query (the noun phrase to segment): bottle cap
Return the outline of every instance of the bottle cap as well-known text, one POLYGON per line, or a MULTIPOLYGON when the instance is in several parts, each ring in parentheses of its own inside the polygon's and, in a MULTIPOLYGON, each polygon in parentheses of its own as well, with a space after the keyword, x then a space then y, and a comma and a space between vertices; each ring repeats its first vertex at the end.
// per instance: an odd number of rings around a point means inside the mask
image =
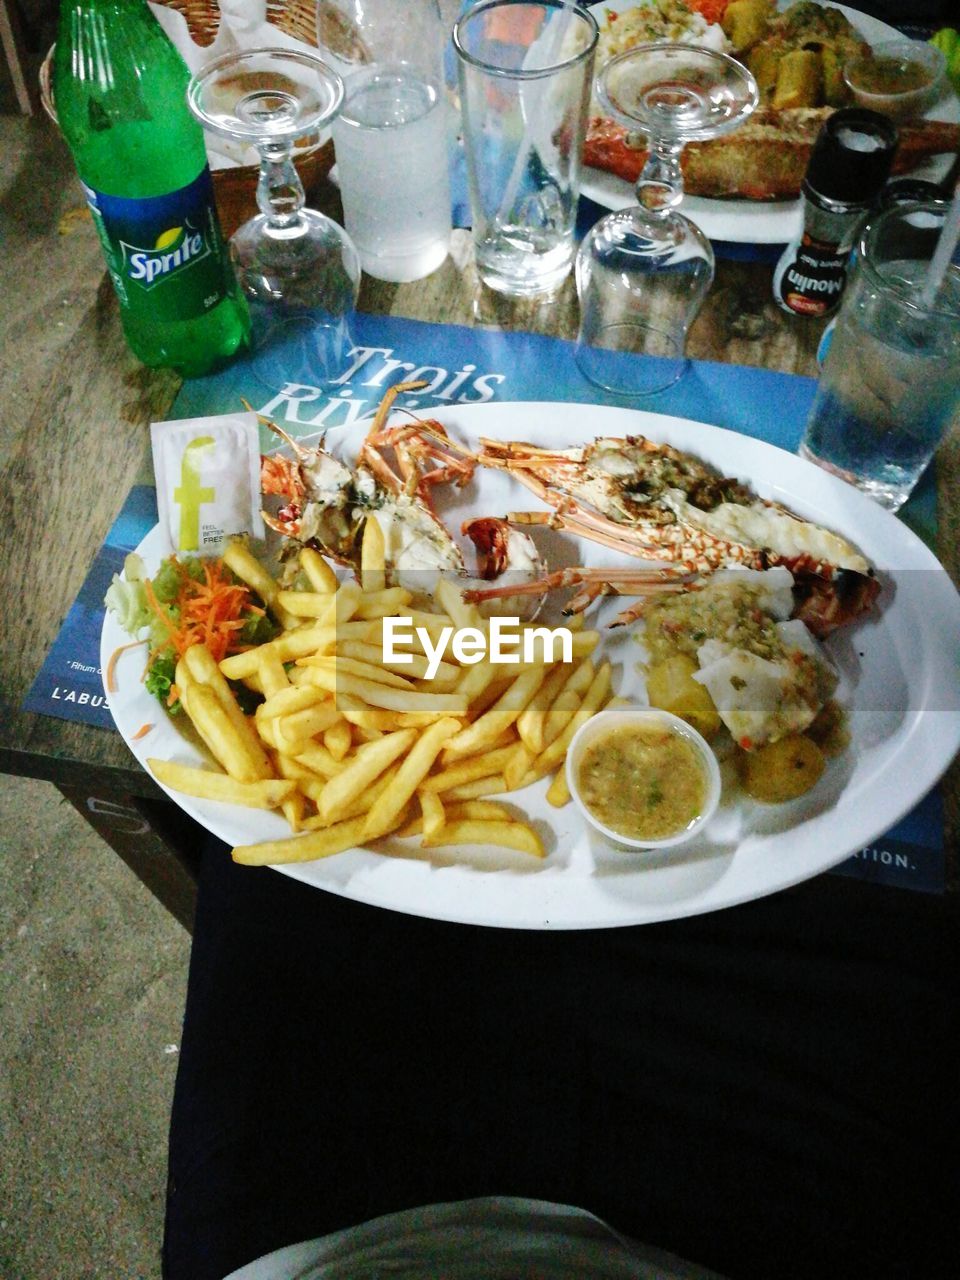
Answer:
POLYGON ((890 119, 876 112, 860 108, 849 108, 837 111, 826 120, 815 143, 805 178, 805 185, 818 195, 837 202, 859 205, 872 203, 888 178, 898 140, 897 128, 890 119))

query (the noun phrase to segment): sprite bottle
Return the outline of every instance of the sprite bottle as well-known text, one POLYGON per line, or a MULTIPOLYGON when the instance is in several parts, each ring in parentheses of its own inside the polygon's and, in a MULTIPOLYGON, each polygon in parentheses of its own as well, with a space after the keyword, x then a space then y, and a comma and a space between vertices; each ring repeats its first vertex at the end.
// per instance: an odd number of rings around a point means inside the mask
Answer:
POLYGON ((54 96, 59 123, 72 153, 95 222, 120 307, 122 326, 130 349, 146 365, 171 367, 184 376, 203 375, 249 344, 249 312, 230 265, 217 216, 201 126, 192 117, 185 97, 190 72, 144 0, 62 0, 54 70, 54 96))

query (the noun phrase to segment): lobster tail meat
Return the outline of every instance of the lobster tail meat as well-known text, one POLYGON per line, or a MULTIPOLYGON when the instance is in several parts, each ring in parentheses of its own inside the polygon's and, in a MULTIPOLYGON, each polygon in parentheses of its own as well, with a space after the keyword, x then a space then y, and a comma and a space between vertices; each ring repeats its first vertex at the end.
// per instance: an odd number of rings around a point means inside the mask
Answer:
POLYGON ((582 447, 554 450, 517 442, 482 441, 481 464, 506 470, 553 510, 549 513, 510 513, 512 521, 548 524, 588 538, 620 553, 676 565, 685 573, 705 575, 733 565, 758 571, 779 565, 790 570, 795 582, 796 612, 817 635, 824 635, 872 607, 880 589, 870 565, 857 548, 837 533, 802 519, 779 504, 758 498, 744 483, 724 475, 691 454, 640 436, 621 438, 600 438, 582 447))

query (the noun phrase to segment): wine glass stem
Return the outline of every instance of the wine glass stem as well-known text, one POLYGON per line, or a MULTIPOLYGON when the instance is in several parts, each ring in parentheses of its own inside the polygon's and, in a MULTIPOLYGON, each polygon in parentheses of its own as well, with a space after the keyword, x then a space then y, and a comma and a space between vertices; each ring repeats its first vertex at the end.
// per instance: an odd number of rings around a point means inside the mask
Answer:
POLYGON ((260 211, 267 219, 269 231, 289 233, 297 229, 303 222, 301 211, 305 202, 305 193, 298 173, 292 159, 292 148, 288 143, 269 142, 260 147, 261 164, 257 190, 257 201, 260 211))
POLYGON ((683 179, 680 160, 684 144, 651 138, 645 164, 637 182, 637 201, 649 211, 664 214, 678 207, 683 198, 683 179))

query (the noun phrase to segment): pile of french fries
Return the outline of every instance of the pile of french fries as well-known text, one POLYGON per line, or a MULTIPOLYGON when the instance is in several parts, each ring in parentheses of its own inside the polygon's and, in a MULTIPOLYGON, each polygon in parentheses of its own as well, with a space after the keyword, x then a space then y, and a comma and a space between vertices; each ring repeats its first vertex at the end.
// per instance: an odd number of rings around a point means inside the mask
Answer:
POLYGON ((161 784, 191 796, 283 812, 293 832, 292 837, 233 848, 234 861, 254 865, 309 861, 368 844, 387 835, 420 837, 422 848, 471 845, 498 846, 543 858, 545 849, 539 832, 494 798, 553 773, 547 798, 557 807, 569 800, 564 770, 567 747, 579 726, 610 702, 611 666, 591 660, 600 635, 573 622, 573 662, 492 663, 486 658, 470 666, 443 660, 432 680, 426 681, 427 657, 413 645, 413 663, 385 663, 382 640, 383 618, 403 613, 434 637, 443 627, 485 627, 477 607, 465 604, 455 582, 440 579, 430 610, 412 608, 410 591, 385 585, 382 534, 373 518, 365 522, 360 583, 339 580, 319 553, 303 548, 299 563, 310 590, 282 590, 241 541, 230 543, 223 557, 230 568, 260 596, 284 629, 274 640, 216 662, 201 644, 188 649, 177 666, 176 685, 187 716, 223 772, 151 758, 147 764, 161 784), (253 716, 244 715, 227 680, 242 682, 263 698, 253 716))

